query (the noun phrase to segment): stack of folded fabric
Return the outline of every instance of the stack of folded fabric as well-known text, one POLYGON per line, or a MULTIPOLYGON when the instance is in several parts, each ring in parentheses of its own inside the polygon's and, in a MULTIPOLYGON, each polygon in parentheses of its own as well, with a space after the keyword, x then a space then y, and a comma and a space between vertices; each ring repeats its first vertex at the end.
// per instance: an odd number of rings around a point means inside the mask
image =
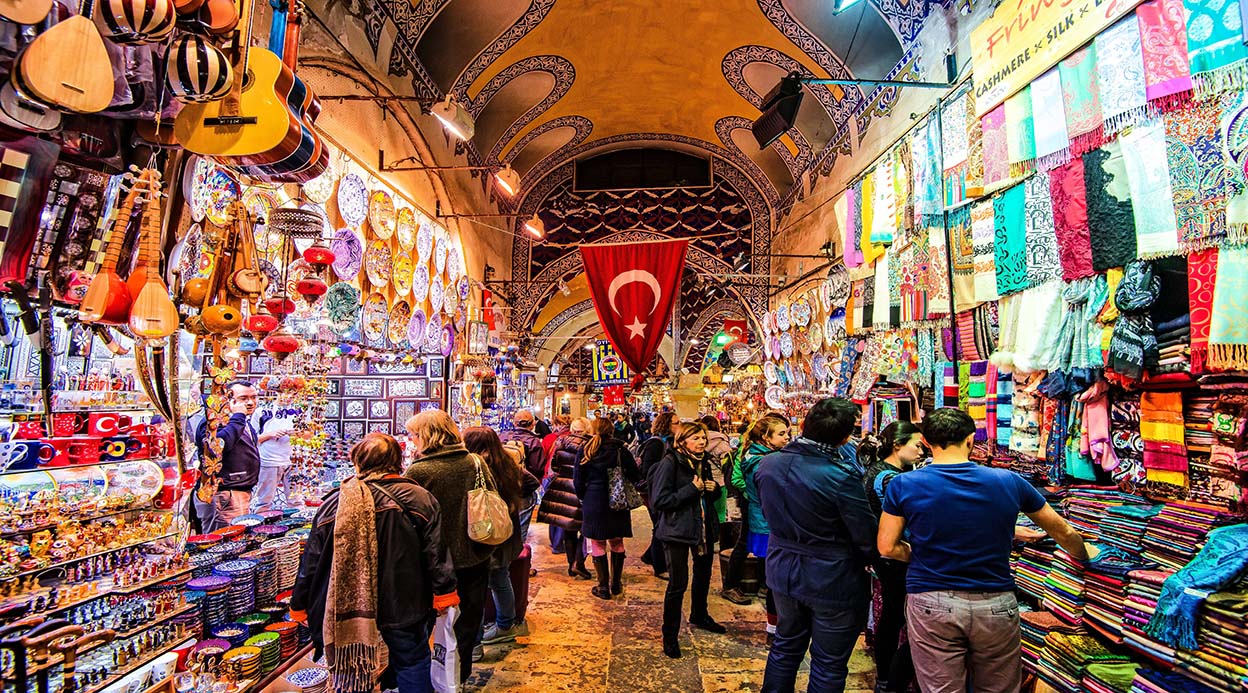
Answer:
POLYGON ((1077 629, 1070 627, 1052 614, 1046 611, 1029 611, 1020 613, 1021 652, 1023 668, 1033 673, 1037 671, 1041 654, 1045 647, 1045 639, 1050 632, 1077 632, 1077 629))
POLYGON ((1155 568, 1156 564, 1147 562, 1114 549, 1108 549, 1095 560, 1089 563, 1085 570, 1085 594, 1084 625, 1116 644, 1123 644, 1123 625, 1127 598, 1128 576, 1134 571, 1155 568))
POLYGON ((1070 488, 1064 502, 1064 508, 1068 521, 1089 541, 1099 541, 1101 537, 1101 525, 1108 510, 1123 506, 1150 505, 1149 501, 1140 496, 1121 492, 1115 487, 1078 486, 1070 488))
POLYGON ((1221 507, 1200 503, 1175 501, 1169 503, 1150 521, 1142 542, 1144 557, 1175 570, 1181 569, 1196 555, 1209 531, 1219 526, 1236 521, 1236 517, 1221 507))
POLYGON ((1048 575, 1056 547, 1056 543, 1050 539, 1045 541, 1026 545, 1013 565, 1015 580, 1018 589, 1036 599, 1043 599, 1045 590, 1045 580, 1048 575))
POLYGON ((1101 520, 1099 529, 1101 541, 1108 546, 1138 555, 1142 538, 1147 528, 1147 522, 1161 511, 1163 505, 1137 504, 1109 507, 1101 520))
POLYGON ((1139 665, 1129 661, 1119 661, 1115 662, 1095 662, 1087 666, 1085 675, 1082 681, 1084 689, 1089 693, 1130 693, 1139 665))
POLYGON ((1046 637, 1045 646, 1037 666, 1037 675, 1047 683, 1060 691, 1075 693, 1083 691, 1083 681, 1089 665, 1096 663, 1116 663, 1131 662, 1128 657, 1110 652, 1095 638, 1086 634, 1073 634, 1058 632, 1052 632, 1046 637))
POLYGON ((1145 629, 1155 610, 1163 582, 1175 571, 1166 570, 1142 570, 1129 573, 1123 621, 1124 644, 1132 650, 1159 664, 1170 666, 1176 662, 1176 653, 1174 649, 1156 640, 1148 634, 1145 629))
POLYGON ((1084 580, 1082 564, 1069 556, 1064 550, 1058 549, 1054 554, 1049 573, 1045 579, 1045 587, 1043 597, 1043 606, 1065 622, 1074 625, 1082 625, 1084 608, 1084 580))
POLYGON ((1214 415, 1214 410, 1218 397, 1213 395, 1200 394, 1204 392, 1199 390, 1185 395, 1183 404, 1184 414, 1184 440, 1188 451, 1208 454, 1215 439, 1210 422, 1214 415))
POLYGON ((1157 366, 1149 369, 1154 373, 1176 373, 1190 370, 1190 314, 1184 314, 1170 321, 1157 324, 1155 328, 1158 343, 1159 359, 1157 366))
POLYGON ((1197 638, 1200 646, 1196 651, 1178 650, 1179 665, 1190 676, 1216 688, 1248 689, 1248 585, 1233 592, 1217 592, 1205 599, 1199 622, 1197 638))
POLYGON ((1217 690, 1199 683, 1176 671, 1163 671, 1147 668, 1141 668, 1136 671, 1136 676, 1132 684, 1131 693, 1221 693, 1217 690))

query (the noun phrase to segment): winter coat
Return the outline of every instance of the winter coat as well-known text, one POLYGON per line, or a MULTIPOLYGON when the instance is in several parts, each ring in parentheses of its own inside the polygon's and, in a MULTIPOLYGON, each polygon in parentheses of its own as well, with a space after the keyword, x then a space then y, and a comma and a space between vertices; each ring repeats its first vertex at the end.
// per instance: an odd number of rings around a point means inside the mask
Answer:
MULTIPOLYGON (((452 562, 440 537, 445 527, 438 503, 428 491, 409 479, 386 477, 368 482, 375 506, 377 549, 377 626, 381 629, 406 629, 425 622, 438 599, 434 595, 449 595, 457 589, 452 562)), ((333 558, 333 536, 340 492, 334 490, 326 498, 316 515, 304 548, 290 606, 293 611, 306 611, 312 638, 318 647, 322 647, 322 627, 333 558)))
POLYGON ((524 467, 536 477, 540 478, 545 475, 545 455, 542 445, 542 438, 532 431, 518 428, 503 433, 500 437, 503 442, 519 442, 525 449, 524 467))
POLYGON ((733 450, 729 437, 724 433, 717 431, 707 431, 708 441, 705 452, 711 464, 719 468, 724 463, 725 459, 733 450))
POLYGON ((651 468, 648 483, 651 507, 657 514, 654 532, 655 538, 667 542, 691 545, 713 544, 718 536, 718 520, 713 503, 722 495, 720 487, 710 492, 700 491, 692 485, 695 477, 714 481, 713 467, 705 455, 699 464, 684 454, 670 448, 660 461, 651 468))
POLYGON ((576 493, 582 504, 582 522, 581 533, 588 539, 602 540, 632 536, 630 510, 614 510, 610 508, 610 471, 617 466, 622 468, 624 478, 637 485, 643 478, 634 458, 621 441, 612 438, 605 440, 592 458, 574 466, 573 479, 576 493))
POLYGON ((755 534, 769 534, 769 528, 761 506, 755 474, 766 455, 773 452, 771 448, 757 442, 752 444, 743 457, 740 463, 741 475, 745 483, 745 495, 747 502, 748 523, 749 531, 755 534))
MULTIPOLYGON (((429 491, 437 500, 442 510, 442 538, 451 556, 456 570, 461 570, 479 565, 489 559, 494 547, 472 541, 467 535, 467 493, 474 488, 476 481, 476 467, 472 457, 461 443, 427 451, 408 468, 404 476, 415 481, 429 491)), ((483 460, 481 464, 490 488, 494 488, 492 475, 483 460)))
POLYGON ((582 523, 581 501, 577 496, 573 478, 575 468, 579 465, 583 452, 583 448, 588 439, 585 435, 578 433, 568 433, 558 439, 554 444, 551 457, 551 472, 554 476, 548 486, 539 509, 538 517, 539 521, 555 525, 569 532, 580 532, 582 523))

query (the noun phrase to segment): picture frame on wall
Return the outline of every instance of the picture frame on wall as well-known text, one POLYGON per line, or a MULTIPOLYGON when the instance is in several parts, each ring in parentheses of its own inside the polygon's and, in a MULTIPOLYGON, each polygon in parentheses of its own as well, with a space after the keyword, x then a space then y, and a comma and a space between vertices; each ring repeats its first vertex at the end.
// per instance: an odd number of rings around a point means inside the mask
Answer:
POLYGON ((352 378, 346 380, 343 384, 343 395, 351 397, 380 397, 384 396, 383 387, 383 381, 378 378, 352 378))
POLYGON ((445 391, 443 381, 431 381, 429 389, 429 397, 438 403, 442 403, 445 391))
POLYGON ((484 355, 488 353, 488 324, 483 321, 471 321, 468 325, 468 354, 473 355, 484 355))
POLYGON ((369 421, 367 427, 369 433, 379 432, 380 433, 391 434, 392 430, 391 423, 390 421, 369 421))
POLYGON ((428 372, 430 378, 436 378, 440 379, 444 377, 444 359, 440 357, 436 357, 428 359, 428 372))
POLYGON ((413 400, 394 400, 393 405, 394 419, 396 426, 400 426, 404 425, 406 421, 417 413, 418 405, 417 401, 413 400))
POLYGON ((348 441, 352 441, 363 436, 366 429, 366 422, 362 420, 358 421, 342 421, 342 437, 348 441))
POLYGON ((385 399, 378 399, 369 401, 369 410, 368 415, 370 419, 389 419, 391 415, 391 404, 389 400, 385 399))
POLYGON ((345 359, 345 375, 366 375, 368 371, 368 366, 367 362, 359 359, 345 359))
POLYGON ((330 378, 326 380, 327 386, 326 394, 329 396, 337 396, 341 395, 341 379, 335 378, 330 378))
POLYGON ((392 399, 399 398, 410 398, 419 399, 427 397, 428 389, 427 381, 423 378, 404 378, 402 379, 393 379, 389 380, 387 385, 388 397, 392 399))
POLYGON ((341 415, 341 404, 340 400, 334 399, 328 399, 322 407, 322 414, 325 419, 338 419, 341 415))
POLYGON ((363 399, 345 399, 342 408, 344 417, 350 419, 362 419, 367 417, 367 401, 363 399))

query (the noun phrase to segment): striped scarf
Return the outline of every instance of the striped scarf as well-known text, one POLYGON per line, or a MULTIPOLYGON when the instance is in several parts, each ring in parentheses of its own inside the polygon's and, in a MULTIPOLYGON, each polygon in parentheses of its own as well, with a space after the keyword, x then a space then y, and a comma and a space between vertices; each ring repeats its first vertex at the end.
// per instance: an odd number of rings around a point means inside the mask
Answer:
POLYGON ((333 534, 333 555, 322 632, 326 659, 333 677, 333 688, 336 693, 352 693, 371 690, 388 657, 376 623, 378 598, 377 589, 377 541, 375 521, 375 506, 372 494, 364 480, 354 477, 343 482, 339 494, 333 534))

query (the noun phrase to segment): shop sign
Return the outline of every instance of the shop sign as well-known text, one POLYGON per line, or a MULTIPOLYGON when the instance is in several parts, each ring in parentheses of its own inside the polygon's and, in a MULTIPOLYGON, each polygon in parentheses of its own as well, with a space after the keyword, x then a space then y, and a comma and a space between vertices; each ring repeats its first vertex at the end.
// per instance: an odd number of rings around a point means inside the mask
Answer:
POLYGON ((614 349, 610 342, 606 340, 598 340, 595 345, 593 353, 593 372, 594 386, 599 387, 628 384, 631 380, 628 368, 614 349))
POLYGON ((1036 79, 1134 8, 1142 0, 1005 0, 993 14, 972 31, 971 39, 976 109, 981 116, 1036 79))

